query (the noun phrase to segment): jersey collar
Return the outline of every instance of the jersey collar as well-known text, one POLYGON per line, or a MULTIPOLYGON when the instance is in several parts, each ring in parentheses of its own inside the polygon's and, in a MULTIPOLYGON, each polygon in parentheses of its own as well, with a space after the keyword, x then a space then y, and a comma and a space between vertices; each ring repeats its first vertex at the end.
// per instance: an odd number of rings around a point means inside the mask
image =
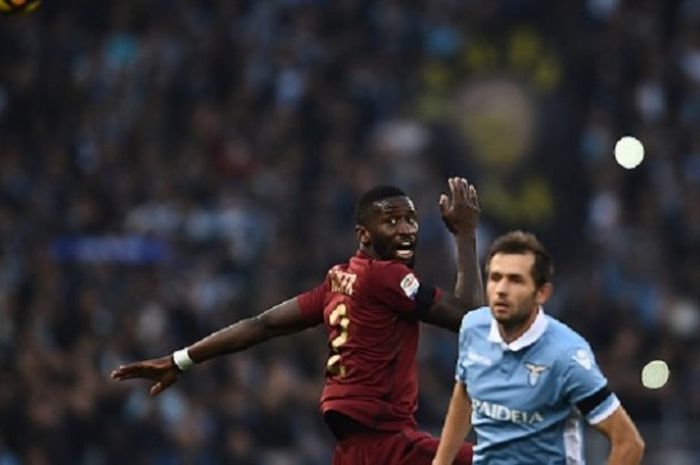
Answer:
POLYGON ((539 308, 538 313, 535 319, 531 325, 520 337, 509 343, 506 343, 502 338, 498 329, 498 324, 494 318, 491 319, 490 331, 488 337, 488 341, 498 343, 505 349, 512 351, 517 351, 529 346, 536 342, 544 333, 548 325, 548 321, 541 306, 539 308))

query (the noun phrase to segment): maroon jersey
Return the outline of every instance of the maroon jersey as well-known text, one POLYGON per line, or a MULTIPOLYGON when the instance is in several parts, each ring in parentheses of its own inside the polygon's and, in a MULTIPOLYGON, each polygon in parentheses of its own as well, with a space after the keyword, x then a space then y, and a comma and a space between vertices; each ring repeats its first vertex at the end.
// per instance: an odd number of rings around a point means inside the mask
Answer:
MULTIPOLYGON (((420 285, 412 270, 401 262, 374 260, 359 252, 348 263, 331 267, 323 284, 299 296, 298 301, 303 315, 311 321, 324 322, 328 331, 329 356, 326 368, 326 381, 321 400, 321 412, 337 411, 370 428, 387 431, 397 431, 416 426, 414 416, 417 406, 418 389, 416 359, 419 334, 416 297, 420 285)), ((432 297, 433 301, 440 297, 437 290, 432 297)))

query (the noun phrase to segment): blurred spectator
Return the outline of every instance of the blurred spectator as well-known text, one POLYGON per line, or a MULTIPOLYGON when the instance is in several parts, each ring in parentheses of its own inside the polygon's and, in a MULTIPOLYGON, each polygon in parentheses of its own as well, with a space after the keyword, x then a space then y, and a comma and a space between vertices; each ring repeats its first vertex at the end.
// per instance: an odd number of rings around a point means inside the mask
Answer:
MULTIPOLYGON (((161 399, 150 399, 140 390, 107 381, 107 370, 119 362, 169 351, 322 280, 321 273, 355 247, 348 220, 356 195, 377 182, 397 183, 415 198, 423 221, 419 267, 425 278, 447 287, 451 281, 450 250, 437 215, 436 199, 447 175, 461 174, 476 182, 483 202, 482 246, 488 237, 512 227, 533 228, 559 257, 575 257, 557 265, 558 296, 548 309, 590 339, 611 382, 642 429, 648 444, 647 464, 688 464, 700 461, 700 188, 700 1, 608 0, 554 1, 311 1, 307 0, 102 2, 91 8, 75 1, 46 2, 32 15, 0 17, 0 335, 0 465, 224 464, 285 465, 328 463, 331 442, 315 410, 326 351, 322 335, 311 332, 200 367, 196 385, 188 379, 161 399), (646 143, 646 161, 632 172, 615 165, 611 150, 616 140, 629 133, 646 143), (638 384, 640 368, 652 358, 664 358, 671 366, 671 381, 661 391, 648 391, 638 384)), ((452 388, 455 341, 427 329, 420 348, 423 377, 420 422, 437 431, 452 388)))

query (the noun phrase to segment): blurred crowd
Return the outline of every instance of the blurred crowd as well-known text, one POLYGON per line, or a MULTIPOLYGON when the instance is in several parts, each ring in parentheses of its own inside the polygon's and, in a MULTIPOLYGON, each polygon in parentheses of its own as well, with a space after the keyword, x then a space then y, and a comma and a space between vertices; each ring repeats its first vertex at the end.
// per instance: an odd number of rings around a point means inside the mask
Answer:
MULTIPOLYGON (((150 399, 146 383, 112 383, 108 372, 120 363, 169 353, 225 325, 258 312, 321 281, 327 268, 354 253, 353 208, 356 196, 377 183, 395 183, 415 199, 422 222, 417 271, 426 280, 449 289, 455 275, 450 237, 441 224, 436 202, 448 175, 463 175, 478 186, 483 211, 478 240, 482 253, 491 238, 512 228, 532 229, 549 247, 555 262, 555 299, 545 308, 589 338, 604 372, 648 441, 646 464, 700 464, 700 0, 430 0, 312 0, 85 2, 46 2, 34 14, 0 17, 0 408, 0 465, 327 465, 333 444, 316 408, 327 354, 322 327, 198 366, 162 395, 150 399), (625 134, 638 137, 646 147, 645 161, 632 171, 618 166, 611 153, 616 140, 625 134), (638 378, 642 366, 651 359, 666 359, 672 371, 669 383, 657 392, 643 388, 638 378)), ((438 433, 454 381, 455 335, 424 326, 420 355, 421 394, 418 418, 424 429, 438 433)))

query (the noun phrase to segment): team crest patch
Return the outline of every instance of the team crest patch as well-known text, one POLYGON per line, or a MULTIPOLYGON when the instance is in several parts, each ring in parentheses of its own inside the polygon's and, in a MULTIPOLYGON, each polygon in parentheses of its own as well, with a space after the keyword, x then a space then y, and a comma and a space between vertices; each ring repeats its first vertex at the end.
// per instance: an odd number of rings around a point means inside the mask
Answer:
POLYGON ((528 370, 528 385, 534 386, 538 383, 540 376, 544 371, 548 369, 548 367, 543 365, 538 365, 530 363, 525 363, 525 365, 528 370))
POLYGON ((583 349, 579 349, 572 357, 574 360, 587 370, 591 369, 593 363, 591 357, 587 351, 583 349))
POLYGON ((417 292, 420 285, 416 277, 412 273, 408 273, 401 281, 400 286, 403 290, 407 297, 413 299, 417 292))

